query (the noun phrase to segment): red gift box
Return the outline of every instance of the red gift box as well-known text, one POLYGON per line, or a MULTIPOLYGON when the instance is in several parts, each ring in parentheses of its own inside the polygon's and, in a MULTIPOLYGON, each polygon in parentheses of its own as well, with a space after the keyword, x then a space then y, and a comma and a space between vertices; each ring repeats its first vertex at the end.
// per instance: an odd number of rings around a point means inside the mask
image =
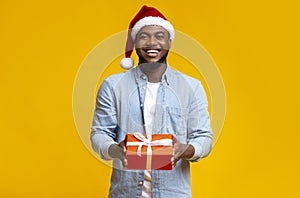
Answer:
POLYGON ((127 169, 134 170, 171 170, 172 168, 171 159, 174 155, 173 150, 173 134, 160 134, 144 135, 140 133, 135 133, 133 134, 126 134, 126 158, 128 162, 127 169))

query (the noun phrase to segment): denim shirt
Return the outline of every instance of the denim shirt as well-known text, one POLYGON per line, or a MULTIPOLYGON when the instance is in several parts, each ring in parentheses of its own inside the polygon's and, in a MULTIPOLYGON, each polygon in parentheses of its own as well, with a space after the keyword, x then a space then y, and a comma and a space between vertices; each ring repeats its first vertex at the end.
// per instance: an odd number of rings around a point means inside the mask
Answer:
MULTIPOLYGON (((212 135, 209 115, 207 109, 208 105, 206 95, 204 89, 199 81, 184 74, 176 71, 167 66, 166 70, 162 77, 158 90, 153 128, 153 133, 158 134, 174 134, 179 142, 185 144, 191 144, 195 149, 194 156, 188 160, 183 159, 179 160, 173 170, 152 170, 152 189, 154 198, 187 198, 191 197, 190 172, 190 162, 196 162, 208 155, 212 147, 212 135)), ((144 177, 144 170, 125 170, 120 160, 111 158, 108 153, 108 149, 111 144, 118 143, 122 141, 127 133, 139 132, 144 133, 141 107, 143 104, 145 97, 147 82, 147 76, 141 72, 139 66, 128 71, 110 76, 104 80, 98 92, 94 116, 91 133, 91 140, 93 148, 100 156, 103 160, 113 160, 113 169, 109 197, 114 198, 128 198, 141 197, 144 177)))

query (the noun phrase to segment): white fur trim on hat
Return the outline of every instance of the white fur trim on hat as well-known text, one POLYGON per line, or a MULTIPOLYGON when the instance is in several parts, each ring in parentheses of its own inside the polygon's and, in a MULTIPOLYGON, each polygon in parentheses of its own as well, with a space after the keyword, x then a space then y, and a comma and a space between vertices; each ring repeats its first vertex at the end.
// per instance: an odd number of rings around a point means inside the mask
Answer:
POLYGON ((133 26, 131 34, 132 40, 134 41, 138 32, 145 26, 151 25, 155 25, 160 26, 164 28, 169 32, 170 36, 170 40, 173 40, 175 36, 175 31, 173 27, 169 21, 162 19, 164 18, 159 17, 155 17, 149 16, 150 17, 145 17, 140 20, 133 26))
POLYGON ((120 61, 120 65, 122 68, 127 70, 132 68, 134 66, 134 62, 132 58, 124 58, 120 61))

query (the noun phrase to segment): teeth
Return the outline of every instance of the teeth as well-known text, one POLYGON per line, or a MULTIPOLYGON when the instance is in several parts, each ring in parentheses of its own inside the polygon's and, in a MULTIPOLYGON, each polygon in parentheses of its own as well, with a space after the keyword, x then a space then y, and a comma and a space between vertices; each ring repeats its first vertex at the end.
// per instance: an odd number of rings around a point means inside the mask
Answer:
POLYGON ((158 53, 160 51, 156 50, 147 50, 147 53, 158 53))

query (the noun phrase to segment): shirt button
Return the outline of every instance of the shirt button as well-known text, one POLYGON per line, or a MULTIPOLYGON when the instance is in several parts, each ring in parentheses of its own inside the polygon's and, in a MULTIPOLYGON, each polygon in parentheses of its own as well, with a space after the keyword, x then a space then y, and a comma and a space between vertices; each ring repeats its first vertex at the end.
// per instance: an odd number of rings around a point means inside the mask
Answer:
POLYGON ((145 89, 145 86, 143 86, 142 89, 145 89))
POLYGON ((140 77, 144 80, 146 80, 146 76, 144 75, 143 75, 140 77))
POLYGON ((141 181, 140 180, 139 185, 143 185, 143 181, 141 181))

